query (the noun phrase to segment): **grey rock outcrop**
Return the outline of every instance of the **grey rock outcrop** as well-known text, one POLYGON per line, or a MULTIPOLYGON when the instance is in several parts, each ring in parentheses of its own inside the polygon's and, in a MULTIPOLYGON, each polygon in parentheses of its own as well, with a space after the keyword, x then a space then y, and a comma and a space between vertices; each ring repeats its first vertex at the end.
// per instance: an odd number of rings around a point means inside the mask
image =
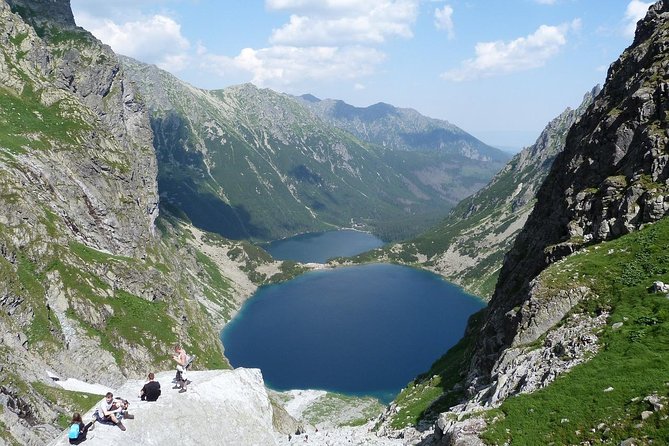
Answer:
POLYGON ((25 20, 35 26, 41 27, 45 26, 54 25, 59 28, 71 29, 76 27, 74 18, 70 4, 70 0, 6 0, 12 9, 22 15, 25 20))
POLYGON ((669 3, 659 2, 651 7, 646 18, 640 22, 634 42, 610 68, 602 91, 588 111, 568 132, 565 150, 556 158, 550 173, 538 193, 536 206, 505 260, 476 353, 476 366, 485 376, 505 348, 511 345, 520 327, 522 314, 512 309, 519 308, 528 299, 530 281, 548 265, 588 244, 617 237, 655 221, 669 213, 669 197, 667 193, 669 177, 669 156, 665 153, 668 140, 666 107, 669 91, 663 75, 667 68, 664 61, 669 34, 666 23, 669 19, 669 3))
MULTIPOLYGON (((190 372, 188 376, 192 383, 185 394, 172 389, 171 379, 175 376, 173 372, 157 373, 156 380, 161 383, 162 394, 156 402, 141 401, 137 395, 144 382, 140 380, 131 380, 114 391, 115 395, 129 400, 129 412, 136 418, 124 421, 125 432, 113 426, 96 423, 95 427, 89 434, 85 444, 96 445, 107 445, 116 443, 154 445, 178 444, 260 446, 277 445, 277 436, 284 435, 274 429, 273 422, 273 409, 259 370, 253 369, 190 372)), ((53 446, 69 445, 66 434, 61 434, 60 438, 49 444, 53 446)), ((85 422, 93 419, 93 410, 83 415, 85 422)))

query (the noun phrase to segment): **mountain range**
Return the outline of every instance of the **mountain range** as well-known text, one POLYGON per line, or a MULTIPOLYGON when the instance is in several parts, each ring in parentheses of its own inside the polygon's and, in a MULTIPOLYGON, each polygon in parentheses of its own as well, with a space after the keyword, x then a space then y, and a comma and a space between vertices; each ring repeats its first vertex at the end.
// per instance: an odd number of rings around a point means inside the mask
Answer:
MULTIPOLYGON (((95 397, 55 386, 53 376, 70 376, 116 388, 128 380, 141 380, 148 370, 170 370, 172 346, 180 342, 197 355, 199 369, 229 369, 218 334, 258 286, 294 277, 308 267, 291 262, 278 262, 252 243, 305 231, 351 226, 370 229, 389 238, 412 237, 376 255, 433 269, 491 297, 488 307, 471 317, 462 340, 407 387, 374 423, 378 444, 657 444, 669 438, 666 371, 669 366, 669 303, 665 283, 669 283, 669 219, 668 91, 669 3, 659 0, 638 25, 633 44, 610 66, 603 89, 587 93, 580 108, 566 111, 550 123, 536 144, 516 156, 494 177, 506 158, 452 125, 382 103, 361 109, 338 101, 285 95, 248 84, 211 91, 197 89, 154 67, 118 56, 75 23, 67 0, 0 0, 0 261, 0 444, 44 445, 60 436, 73 412, 91 409, 95 397), (456 206, 446 221, 420 235, 414 221, 440 221, 454 204, 493 178, 487 187, 456 206), (472 173, 455 180, 457 169, 472 173)), ((266 395, 256 372, 211 373, 212 381, 254 381, 239 392, 241 407, 262 409, 262 424, 247 436, 285 442, 285 426, 298 426, 282 408, 281 396, 266 395)), ((172 406, 186 425, 193 414, 172 406)), ((331 440, 323 434, 308 438, 324 444, 331 440)), ((234 434, 235 426, 224 426, 222 435, 234 434)), ((216 413, 195 414, 199 419, 215 417, 216 413)), ((212 408, 220 401, 207 395, 212 408)))
MULTIPOLYGON (((210 91, 194 88, 164 71, 128 58, 121 58, 126 72, 138 87, 149 108, 159 170, 158 184, 162 200, 180 210, 198 227, 235 239, 271 240, 306 232, 343 227, 363 228, 389 239, 415 234, 445 214, 455 203, 484 185, 508 158, 503 152, 485 145, 455 126, 388 105, 372 106, 364 110, 364 126, 374 129, 377 136, 360 134, 341 120, 328 119, 326 109, 314 107, 312 102, 248 84, 210 91), (403 127, 402 143, 387 144, 377 137, 399 126, 403 127)), ((341 102, 337 102, 343 109, 357 110, 341 102)))

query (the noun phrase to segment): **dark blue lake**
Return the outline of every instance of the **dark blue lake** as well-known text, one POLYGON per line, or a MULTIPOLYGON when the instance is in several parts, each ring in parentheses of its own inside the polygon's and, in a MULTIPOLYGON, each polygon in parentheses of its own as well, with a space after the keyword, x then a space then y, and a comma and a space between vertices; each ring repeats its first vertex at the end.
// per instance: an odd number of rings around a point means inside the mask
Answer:
POLYGON ((281 260, 293 260, 305 263, 310 262, 324 263, 329 259, 336 257, 349 257, 382 246, 383 242, 372 234, 353 230, 339 230, 326 232, 302 234, 295 237, 274 241, 262 247, 275 258, 281 260))
POLYGON ((356 395, 371 395, 387 403, 417 375, 428 370, 431 365, 462 337, 468 316, 484 307, 483 302, 431 273, 406 267, 386 264, 374 264, 306 273, 286 283, 262 287, 243 307, 237 317, 227 325, 222 334, 225 353, 234 367, 259 367, 268 386, 277 390, 298 389, 320 389, 356 395))

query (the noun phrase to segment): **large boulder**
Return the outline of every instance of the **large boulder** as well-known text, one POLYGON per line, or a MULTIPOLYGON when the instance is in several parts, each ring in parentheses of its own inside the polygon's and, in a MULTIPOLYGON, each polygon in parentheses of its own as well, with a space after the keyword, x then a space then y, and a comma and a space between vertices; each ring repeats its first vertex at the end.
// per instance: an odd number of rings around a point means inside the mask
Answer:
MULTIPOLYGON (((122 431, 115 426, 96 423, 85 444, 92 446, 116 444, 159 445, 177 444, 261 446, 277 445, 278 433, 274 432, 272 407, 259 370, 239 368, 234 370, 197 371, 188 373, 188 377, 192 382, 184 394, 172 388, 173 371, 158 373, 155 379, 161 383, 162 395, 156 402, 140 401, 138 394, 144 382, 140 380, 131 380, 114 392, 115 397, 122 397, 129 401, 129 411, 136 418, 123 421, 127 431, 122 431)), ((49 446, 65 446, 69 444, 65 431, 59 438, 51 442, 49 446)), ((82 416, 85 422, 90 421, 93 417, 94 408, 82 416)))

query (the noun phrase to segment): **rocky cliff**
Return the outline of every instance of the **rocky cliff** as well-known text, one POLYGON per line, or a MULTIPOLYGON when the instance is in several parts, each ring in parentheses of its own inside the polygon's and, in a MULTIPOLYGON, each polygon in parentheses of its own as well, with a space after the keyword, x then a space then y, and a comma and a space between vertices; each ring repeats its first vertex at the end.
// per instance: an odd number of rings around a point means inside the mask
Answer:
POLYGON ((426 444, 568 444, 648 444, 667 435, 660 421, 667 417, 663 401, 667 399, 665 372, 654 373, 654 365, 668 360, 663 344, 669 328, 666 316, 669 304, 659 283, 668 281, 669 261, 664 248, 669 240, 669 198, 667 87, 669 27, 669 3, 660 0, 639 23, 633 44, 610 66, 604 88, 566 135, 564 150, 556 158, 537 194, 536 205, 505 258, 489 308, 472 317, 463 340, 404 390, 386 414, 381 429, 402 429, 414 419, 419 432, 429 432, 429 422, 438 418, 434 434, 424 439, 426 444))
POLYGON ((129 377, 146 375, 146 367, 169 367, 171 344, 179 342, 202 358, 198 367, 227 367, 217 332, 259 284, 280 271, 280 266, 259 249, 201 232, 166 212, 158 216, 158 173, 149 114, 114 53, 72 22, 69 1, 0 2, 0 226, 0 370, 0 442, 41 445, 55 436, 66 414, 86 404, 81 396, 54 390, 48 373, 115 386, 129 377))
POLYGON ((639 25, 633 43, 609 69, 603 90, 587 113, 568 132, 564 150, 556 159, 548 176, 537 194, 537 203, 526 224, 506 257, 490 307, 477 357, 482 370, 488 370, 503 348, 510 345, 524 321, 524 312, 513 310, 527 301, 530 282, 548 265, 590 244, 618 237, 664 217, 669 211, 669 199, 667 192, 669 173, 667 146, 667 101, 669 97, 666 74, 668 57, 666 46, 669 41, 669 3, 659 2, 649 9, 648 15, 639 25))

